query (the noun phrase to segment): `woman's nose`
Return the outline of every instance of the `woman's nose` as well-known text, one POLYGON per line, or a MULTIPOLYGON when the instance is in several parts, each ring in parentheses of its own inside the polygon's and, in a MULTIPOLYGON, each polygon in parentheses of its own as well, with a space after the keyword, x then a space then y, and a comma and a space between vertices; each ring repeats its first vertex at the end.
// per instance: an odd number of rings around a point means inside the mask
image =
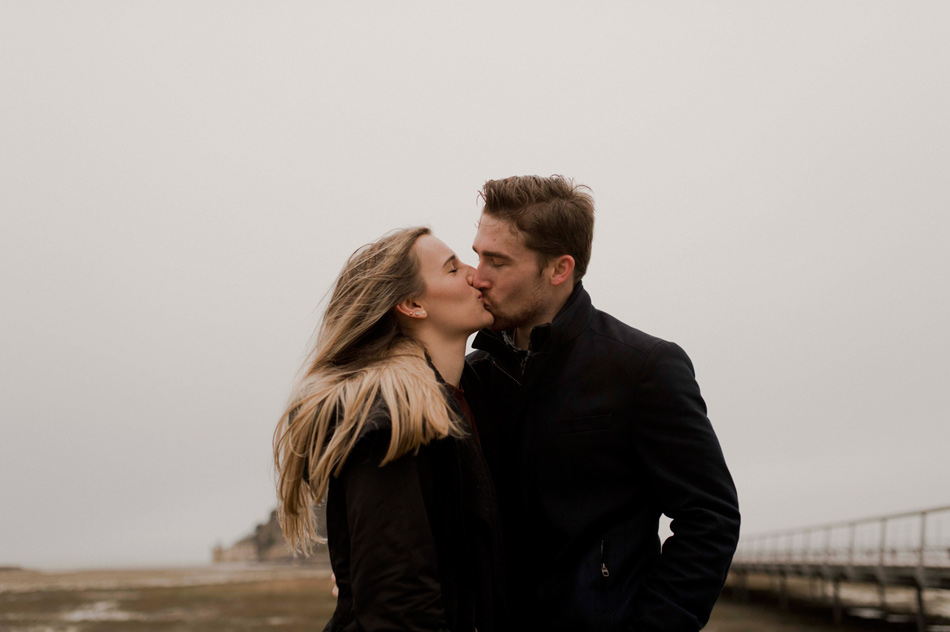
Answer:
POLYGON ((469 285, 474 285, 475 268, 466 264, 465 277, 469 285))

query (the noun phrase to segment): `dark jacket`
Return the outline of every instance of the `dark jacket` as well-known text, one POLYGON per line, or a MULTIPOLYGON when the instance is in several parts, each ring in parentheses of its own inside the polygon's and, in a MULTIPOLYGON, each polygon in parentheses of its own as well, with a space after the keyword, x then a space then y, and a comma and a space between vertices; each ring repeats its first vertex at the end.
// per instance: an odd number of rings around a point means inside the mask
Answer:
MULTIPOLYGON (((339 588, 337 607, 324 632, 393 631, 433 632, 437 630, 493 632, 501 629, 501 546, 499 521, 489 472, 473 435, 434 441, 379 468, 379 464, 387 451, 391 434, 390 416, 385 406, 378 402, 340 474, 330 480, 327 501, 327 532, 331 563, 339 588)), ((447 391, 446 399, 457 415, 462 416, 457 403, 447 391)))
POLYGON ((667 632, 696 631, 705 624, 724 583, 739 535, 738 499, 687 355, 676 345, 645 334, 592 307, 589 296, 579 283, 554 323, 533 329, 530 354, 523 358, 497 333, 485 331, 477 335, 470 361, 483 380, 494 408, 488 423, 480 424, 482 444, 498 490, 505 535, 510 607, 516 627, 543 630, 629 630, 667 632), (658 522, 661 513, 672 518, 673 535, 659 553, 658 522))

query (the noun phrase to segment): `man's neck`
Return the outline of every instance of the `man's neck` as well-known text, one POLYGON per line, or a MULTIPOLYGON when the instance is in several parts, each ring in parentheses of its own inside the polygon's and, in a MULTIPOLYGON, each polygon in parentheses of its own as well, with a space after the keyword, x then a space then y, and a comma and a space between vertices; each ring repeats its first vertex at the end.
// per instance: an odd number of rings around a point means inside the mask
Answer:
POLYGON ((516 347, 520 349, 528 349, 530 342, 530 335, 531 331, 534 327, 545 323, 539 321, 538 325, 532 325, 516 328, 513 331, 513 340, 516 347))

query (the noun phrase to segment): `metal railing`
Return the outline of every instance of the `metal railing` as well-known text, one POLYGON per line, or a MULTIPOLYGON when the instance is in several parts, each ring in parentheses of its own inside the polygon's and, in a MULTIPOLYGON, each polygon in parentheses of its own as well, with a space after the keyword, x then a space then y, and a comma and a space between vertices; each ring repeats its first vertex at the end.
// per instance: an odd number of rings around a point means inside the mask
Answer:
POLYGON ((950 505, 926 510, 886 515, 741 537, 734 564, 739 565, 784 565, 859 568, 877 567, 883 570, 896 567, 917 569, 921 577, 927 569, 950 569, 950 505))
POLYGON ((842 622, 843 604, 839 587, 841 582, 872 582, 878 585, 881 614, 887 612, 886 587, 890 585, 914 586, 916 590, 916 615, 918 632, 928 630, 924 591, 933 588, 950 588, 950 506, 887 515, 741 537, 732 567, 740 593, 748 596, 748 576, 756 574, 765 574, 779 580, 779 600, 783 608, 787 608, 789 601, 788 577, 795 576, 821 581, 823 600, 825 581, 832 584, 832 604, 835 622, 842 622))

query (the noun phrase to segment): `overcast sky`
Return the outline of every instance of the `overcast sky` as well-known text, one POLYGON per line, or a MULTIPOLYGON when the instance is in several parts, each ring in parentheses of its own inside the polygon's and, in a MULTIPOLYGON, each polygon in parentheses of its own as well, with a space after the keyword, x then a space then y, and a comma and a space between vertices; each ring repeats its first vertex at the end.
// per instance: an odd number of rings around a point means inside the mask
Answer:
POLYGON ((946 400, 950 371, 950 3, 942 2, 397 2, 56 2, 4 0, 0 7, 0 563, 42 567, 204 563, 215 543, 230 544, 267 517, 274 504, 271 435, 320 314, 320 302, 350 252, 394 227, 425 223, 471 264, 478 189, 487 178, 562 173, 592 187, 598 212, 593 257, 585 283, 596 306, 651 334, 679 343, 689 353, 740 495, 745 533, 950 504, 950 427, 946 400))

